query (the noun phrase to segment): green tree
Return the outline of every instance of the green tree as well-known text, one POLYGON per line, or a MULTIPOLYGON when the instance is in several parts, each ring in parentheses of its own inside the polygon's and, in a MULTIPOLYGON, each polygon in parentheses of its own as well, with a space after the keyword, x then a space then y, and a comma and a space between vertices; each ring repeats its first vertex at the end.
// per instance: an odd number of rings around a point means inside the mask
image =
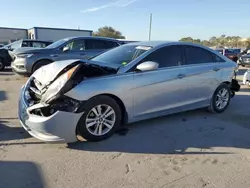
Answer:
POLYGON ((182 38, 178 41, 187 42, 193 42, 193 38, 191 37, 184 37, 186 38, 182 38))
POLYGON ((111 38, 120 39, 125 39, 125 38, 120 31, 115 30, 113 27, 107 26, 106 26, 99 28, 95 33, 94 31, 93 36, 109 37, 111 38))

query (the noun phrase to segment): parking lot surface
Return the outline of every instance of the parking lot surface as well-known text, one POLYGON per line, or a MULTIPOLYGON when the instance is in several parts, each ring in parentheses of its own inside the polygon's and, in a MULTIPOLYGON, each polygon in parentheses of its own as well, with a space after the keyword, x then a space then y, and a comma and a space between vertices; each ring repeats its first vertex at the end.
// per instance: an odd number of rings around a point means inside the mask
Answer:
MULTIPOLYGON (((17 117, 17 104, 20 88, 25 82, 25 78, 17 76, 9 70, 0 73, 0 187, 7 188, 25 187, 30 188, 51 188, 74 187, 95 188, 99 187, 116 188, 120 187, 133 188, 137 187, 154 188, 216 188, 250 188, 250 181, 250 128, 250 88, 244 85, 232 100, 228 109, 223 114, 211 114, 203 110, 192 111, 127 125, 127 130, 116 134, 108 140, 96 143, 81 142, 72 144, 52 144, 44 143, 29 136, 20 126, 17 117)), ((246 69, 240 69, 239 75, 243 74, 246 69)), ((237 77, 241 80, 242 76, 237 77)))

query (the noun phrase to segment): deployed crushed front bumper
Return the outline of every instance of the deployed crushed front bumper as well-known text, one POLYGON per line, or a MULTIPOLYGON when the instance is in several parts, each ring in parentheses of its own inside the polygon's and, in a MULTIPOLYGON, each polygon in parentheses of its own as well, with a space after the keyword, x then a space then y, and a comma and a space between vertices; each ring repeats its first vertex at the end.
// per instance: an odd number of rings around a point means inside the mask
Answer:
POLYGON ((38 139, 48 142, 64 142, 68 143, 77 141, 76 132, 76 127, 79 120, 82 114, 83 113, 74 113, 59 111, 55 112, 55 113, 48 117, 40 116, 32 114, 29 113, 29 105, 26 100, 25 97, 24 93, 26 89, 25 85, 21 90, 19 102, 18 113, 19 119, 23 128, 32 136, 38 139))

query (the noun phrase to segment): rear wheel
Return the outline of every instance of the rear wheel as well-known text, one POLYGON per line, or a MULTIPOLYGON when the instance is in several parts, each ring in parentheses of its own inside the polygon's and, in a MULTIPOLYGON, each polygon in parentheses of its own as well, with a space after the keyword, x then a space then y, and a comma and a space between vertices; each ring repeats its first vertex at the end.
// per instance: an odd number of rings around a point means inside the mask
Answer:
POLYGON ((47 60, 43 60, 36 62, 34 66, 33 65, 32 73, 33 73, 37 70, 43 66, 47 65, 51 63, 51 61, 47 60))
POLYGON ((3 60, 4 59, 0 59, 0 71, 3 71, 5 68, 5 64, 3 60))
POLYGON ((82 137, 88 141, 100 141, 108 138, 112 136, 113 134, 121 124, 121 111, 120 107, 116 102, 115 100, 110 97, 106 96, 99 96, 91 99, 86 103, 84 107, 84 111, 85 111, 83 115, 80 119, 78 123, 77 129, 77 133, 78 131, 82 137))
POLYGON ((224 83, 223 83, 219 85, 219 86, 215 91, 212 98, 210 103, 209 110, 210 111, 213 113, 220 113, 226 110, 230 102, 231 97, 231 93, 230 89, 228 85, 224 83))

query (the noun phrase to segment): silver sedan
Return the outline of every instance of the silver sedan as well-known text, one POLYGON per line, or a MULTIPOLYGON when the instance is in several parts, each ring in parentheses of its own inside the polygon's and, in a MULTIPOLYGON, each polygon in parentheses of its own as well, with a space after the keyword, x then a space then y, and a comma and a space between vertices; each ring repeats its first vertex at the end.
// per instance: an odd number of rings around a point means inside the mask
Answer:
POLYGON ((215 113, 221 113, 228 107, 232 94, 240 88, 234 77, 237 64, 214 50, 197 44, 180 42, 137 42, 123 45, 101 54, 89 60, 71 60, 54 62, 39 69, 31 76, 21 90, 19 104, 19 118, 23 127, 33 136, 44 141, 55 142, 77 142, 77 134, 89 141, 99 141, 110 137, 121 125, 178 112, 200 108, 206 108, 215 113))

